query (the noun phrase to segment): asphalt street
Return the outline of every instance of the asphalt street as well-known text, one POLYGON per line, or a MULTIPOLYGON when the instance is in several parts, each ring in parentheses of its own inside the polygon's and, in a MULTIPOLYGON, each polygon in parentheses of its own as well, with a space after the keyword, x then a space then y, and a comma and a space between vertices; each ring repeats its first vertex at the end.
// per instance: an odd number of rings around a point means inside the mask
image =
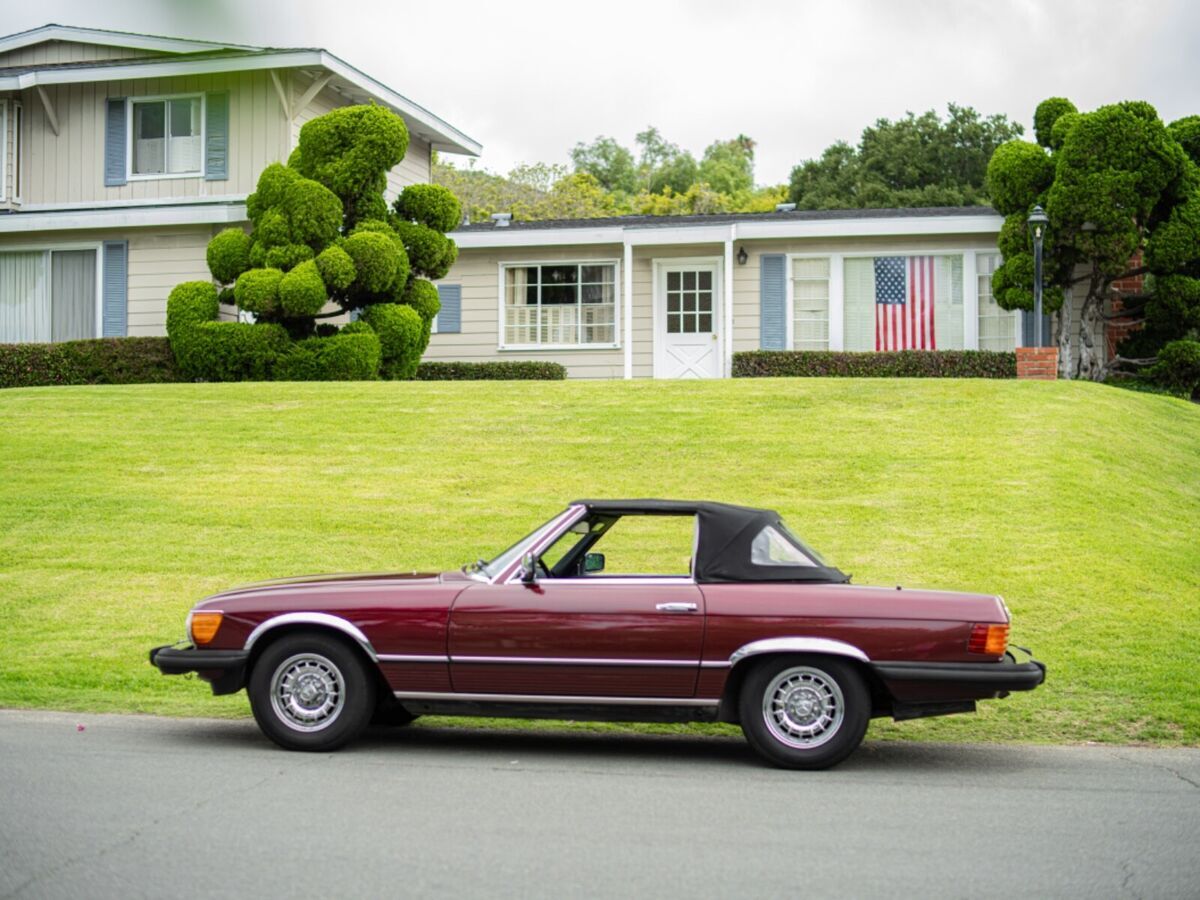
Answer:
POLYGON ((738 739, 414 727, 378 732, 334 755, 281 752, 259 735, 254 722, 0 711, 0 898, 273 897, 915 897, 1200 897, 1200 750, 867 743, 850 761, 827 773, 794 773, 765 768, 738 739))

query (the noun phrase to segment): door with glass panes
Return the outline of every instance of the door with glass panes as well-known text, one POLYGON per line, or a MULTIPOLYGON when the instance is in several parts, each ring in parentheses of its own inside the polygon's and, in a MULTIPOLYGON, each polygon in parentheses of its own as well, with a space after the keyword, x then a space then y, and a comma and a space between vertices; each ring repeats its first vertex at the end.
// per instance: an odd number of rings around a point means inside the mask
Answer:
POLYGON ((664 262, 658 266, 656 282, 656 324, 654 374, 656 378, 714 378, 721 376, 720 327, 720 290, 719 267, 717 263, 684 263, 664 262))

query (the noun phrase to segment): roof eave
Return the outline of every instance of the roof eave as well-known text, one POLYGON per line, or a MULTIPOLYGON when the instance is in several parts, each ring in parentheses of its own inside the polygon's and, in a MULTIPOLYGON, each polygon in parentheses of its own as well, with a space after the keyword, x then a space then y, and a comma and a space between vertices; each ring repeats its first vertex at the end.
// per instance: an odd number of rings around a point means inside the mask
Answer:
POLYGON ((0 53, 16 50, 39 43, 55 40, 103 46, 115 46, 163 52, 184 53, 223 49, 250 50, 263 49, 256 46, 165 37, 109 30, 49 24, 32 29, 0 37, 0 53))
POLYGON ((870 237, 938 235, 997 235, 1004 220, 1001 216, 989 213, 975 216, 877 217, 756 221, 672 223, 667 216, 662 225, 613 225, 591 228, 585 226, 541 229, 497 228, 492 230, 457 232, 451 235, 461 249, 508 247, 630 243, 634 245, 648 245, 735 240, 816 237, 870 237))
POLYGON ((253 55, 199 59, 161 59, 131 60, 128 64, 35 69, 16 75, 0 76, 0 90, 23 90, 50 85, 208 74, 224 72, 319 66, 389 107, 408 120, 420 125, 434 149, 477 157, 482 150, 481 144, 423 108, 325 50, 307 49, 257 52, 253 55))

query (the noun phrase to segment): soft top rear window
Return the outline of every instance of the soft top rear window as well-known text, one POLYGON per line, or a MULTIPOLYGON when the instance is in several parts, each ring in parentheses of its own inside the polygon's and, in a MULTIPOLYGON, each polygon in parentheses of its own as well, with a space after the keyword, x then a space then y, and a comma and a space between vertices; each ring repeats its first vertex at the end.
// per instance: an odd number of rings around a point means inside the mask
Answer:
POLYGON ((769 525, 760 530, 751 543, 751 562, 756 565, 765 566, 798 566, 813 567, 824 564, 817 555, 787 531, 783 524, 777 526, 769 525))

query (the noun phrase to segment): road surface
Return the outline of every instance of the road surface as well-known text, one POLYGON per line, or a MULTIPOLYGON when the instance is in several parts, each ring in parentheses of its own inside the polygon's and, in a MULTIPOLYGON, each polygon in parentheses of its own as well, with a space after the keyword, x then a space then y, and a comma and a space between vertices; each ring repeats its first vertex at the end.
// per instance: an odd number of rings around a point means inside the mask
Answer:
POLYGON ((763 767, 740 740, 422 727, 376 732, 336 755, 293 754, 266 743, 252 722, 0 711, 0 898, 273 897, 909 897, 1200 897, 1200 750, 867 743, 847 763, 827 773, 791 773, 763 767))

